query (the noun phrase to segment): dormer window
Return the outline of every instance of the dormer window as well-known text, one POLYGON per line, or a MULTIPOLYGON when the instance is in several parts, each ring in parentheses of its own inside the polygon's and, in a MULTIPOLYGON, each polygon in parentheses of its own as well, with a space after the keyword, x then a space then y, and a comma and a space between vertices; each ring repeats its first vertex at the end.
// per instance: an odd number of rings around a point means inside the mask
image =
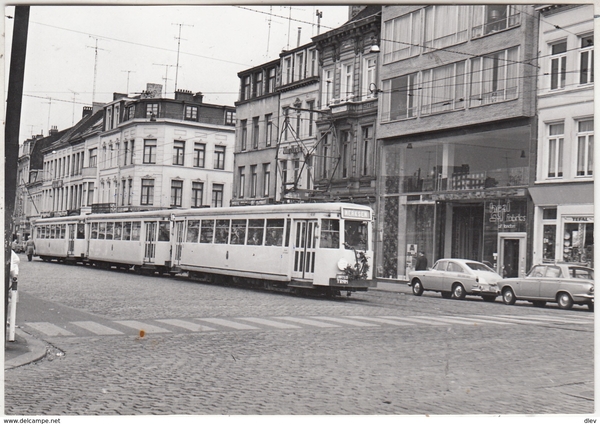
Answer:
POLYGON ((198 117, 198 107, 196 106, 186 106, 185 109, 185 120, 188 120, 197 121, 198 117))
POLYGON ((150 118, 154 117, 154 118, 158 117, 158 113, 159 107, 158 103, 148 103, 146 106, 146 118, 150 118))

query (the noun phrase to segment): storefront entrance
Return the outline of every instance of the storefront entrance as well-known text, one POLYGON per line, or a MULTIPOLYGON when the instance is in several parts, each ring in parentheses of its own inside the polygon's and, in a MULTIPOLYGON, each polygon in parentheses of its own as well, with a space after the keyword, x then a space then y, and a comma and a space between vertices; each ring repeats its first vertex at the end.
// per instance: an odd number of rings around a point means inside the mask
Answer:
POLYGON ((483 253, 483 226, 484 210, 483 205, 473 205, 457 206, 455 205, 452 210, 452 257, 481 261, 483 253))
POLYGON ((505 278, 521 277, 525 275, 526 271, 526 233, 498 233, 498 273, 505 278))

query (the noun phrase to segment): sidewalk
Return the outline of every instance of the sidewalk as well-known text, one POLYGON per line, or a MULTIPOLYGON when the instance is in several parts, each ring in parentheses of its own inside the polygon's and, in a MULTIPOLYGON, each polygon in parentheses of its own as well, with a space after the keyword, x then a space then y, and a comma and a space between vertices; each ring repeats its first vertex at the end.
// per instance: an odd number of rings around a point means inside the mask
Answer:
POLYGON ((412 289, 408 286, 407 281, 396 280, 390 279, 377 279, 377 288, 372 288, 369 290, 374 290, 412 294, 412 289))
MULTIPOLYGON (((5 341, 5 360, 4 369, 6 370, 18 367, 38 360, 44 357, 47 351, 46 346, 43 341, 39 340, 32 336, 17 328, 15 332, 15 341, 13 342, 5 341)), ((5 333, 8 334, 8 328, 5 333)))

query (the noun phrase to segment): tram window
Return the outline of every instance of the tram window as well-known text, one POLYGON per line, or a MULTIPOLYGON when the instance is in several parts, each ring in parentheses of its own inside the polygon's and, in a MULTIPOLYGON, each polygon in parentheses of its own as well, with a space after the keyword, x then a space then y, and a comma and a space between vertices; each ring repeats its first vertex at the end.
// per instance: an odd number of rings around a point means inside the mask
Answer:
POLYGON ((97 239, 98 237, 98 224, 99 223, 95 222, 91 224, 91 239, 97 239))
POLYGON ((230 244, 241 245, 245 244, 246 230, 246 219, 239 219, 237 220, 232 220, 231 231, 231 239, 230 244))
POLYGON ((264 229, 265 219, 250 219, 248 227, 248 236, 247 245, 262 245, 264 236, 264 229))
POLYGON ((362 221, 352 221, 346 220, 344 223, 344 229, 345 243, 346 249, 355 248, 353 249, 365 250, 367 249, 368 227, 367 223, 362 221))
POLYGON ((123 229, 122 240, 130 240, 131 238, 131 222, 124 222, 123 225, 123 229))
POLYGON ((162 221, 160 222, 159 223, 159 228, 158 241, 170 241, 170 222, 168 221, 162 221))
POLYGON ((283 242, 284 219, 267 219, 266 229, 266 237, 265 246, 282 246, 283 242))
POLYGON ((212 243, 213 241, 214 230, 215 220, 202 220, 201 226, 200 243, 212 243))
POLYGON ((320 248, 326 248, 339 249, 339 219, 323 219, 321 223, 320 242, 320 248))
POLYGON ((99 224, 98 239, 105 239, 106 229, 106 223, 104 222, 100 222, 99 224))
POLYGON ((285 247, 288 247, 289 246, 289 242, 291 230, 291 219, 287 218, 289 219, 286 219, 285 242, 285 247))
POLYGON ((122 234, 122 222, 118 222, 114 223, 114 240, 121 240, 122 234))
POLYGON ((190 220, 187 224, 187 231, 186 242, 191 243, 197 243, 198 241, 200 222, 199 220, 190 220))
POLYGON ((61 226, 60 224, 60 237, 61 239, 65 239, 66 235, 66 224, 62 224, 61 226))
POLYGON ((215 243, 218 244, 227 244, 228 240, 229 232, 229 226, 230 220, 216 220, 215 243))
POLYGON ((50 227, 50 237, 48 238, 53 239, 55 238, 55 227, 56 226, 52 225, 50 227))
POLYGON ((106 225, 106 234, 105 238, 108 240, 112 240, 113 238, 114 227, 114 223, 112 222, 107 222, 106 225))
POLYGON ((85 232, 84 228, 85 228, 83 223, 78 223, 77 226, 77 239, 85 239, 85 232))
POLYGON ((132 241, 138 241, 140 240, 141 228, 141 222, 137 221, 132 223, 131 238, 132 241))

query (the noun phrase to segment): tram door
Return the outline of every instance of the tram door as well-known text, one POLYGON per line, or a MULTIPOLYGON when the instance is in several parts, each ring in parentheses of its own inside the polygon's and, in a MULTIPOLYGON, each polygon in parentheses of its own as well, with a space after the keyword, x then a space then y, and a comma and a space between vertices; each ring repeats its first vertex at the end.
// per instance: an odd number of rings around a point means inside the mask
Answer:
POLYGON ((68 224, 68 249, 67 256, 74 256, 74 246, 76 233, 75 228, 76 230, 76 224, 68 224))
POLYGON ((176 267, 180 265, 182 249, 183 245, 184 229, 184 221, 175 221, 175 250, 174 254, 173 263, 176 267))
POLYGON ((315 260, 316 253, 315 244, 315 232, 317 225, 317 220, 295 220, 296 228, 294 250, 294 265, 292 277, 298 278, 309 279, 314 278, 315 260))
POLYGON ((156 246, 157 222, 145 222, 146 228, 145 235, 145 244, 144 263, 150 263, 154 262, 156 246))

